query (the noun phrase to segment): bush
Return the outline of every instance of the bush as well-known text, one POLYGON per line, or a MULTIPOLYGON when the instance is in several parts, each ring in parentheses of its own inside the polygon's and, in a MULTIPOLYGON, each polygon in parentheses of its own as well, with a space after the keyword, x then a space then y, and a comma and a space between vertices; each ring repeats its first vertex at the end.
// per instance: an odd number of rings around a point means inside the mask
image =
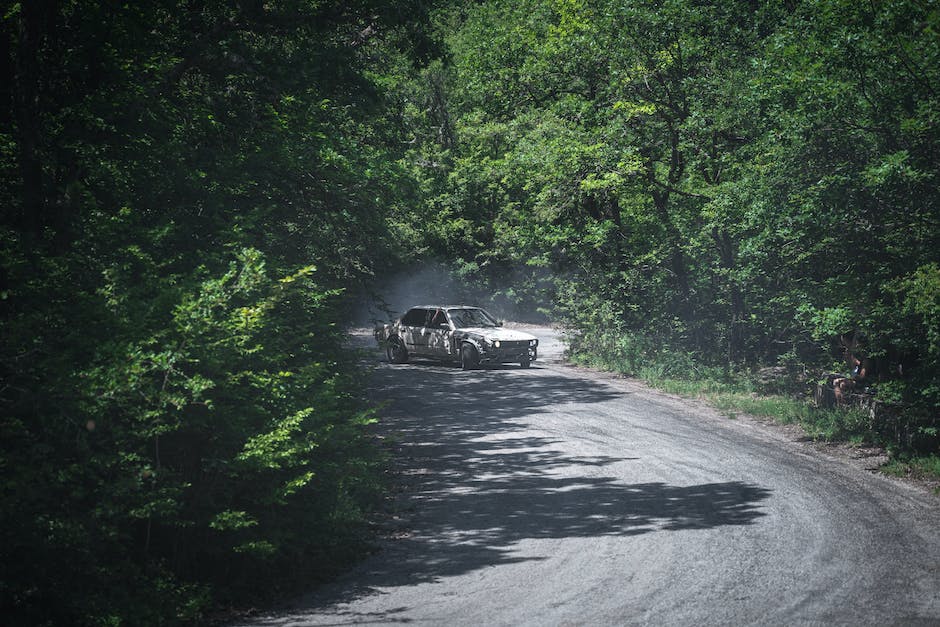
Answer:
MULTIPOLYGON (((291 583, 330 576, 366 547, 365 513, 376 500, 379 457, 363 434, 372 415, 360 405, 354 365, 344 356, 333 292, 319 288, 311 266, 278 278, 270 276, 260 252, 246 248, 216 277, 207 271, 187 288, 181 277, 165 282, 144 262, 137 280, 89 292, 62 289, 46 308, 23 307, 11 318, 12 329, 37 328, 36 318, 43 315, 51 324, 47 334, 5 336, 3 363, 8 371, 0 462, 4 468, 2 512, 3 609, 15 623, 102 624, 202 622, 212 606, 277 594, 291 583), (31 350, 30 368, 10 371, 31 350), (127 300, 111 299, 108 294, 130 294, 127 300)), ((38 303, 39 294, 17 293, 18 301, 38 303)))

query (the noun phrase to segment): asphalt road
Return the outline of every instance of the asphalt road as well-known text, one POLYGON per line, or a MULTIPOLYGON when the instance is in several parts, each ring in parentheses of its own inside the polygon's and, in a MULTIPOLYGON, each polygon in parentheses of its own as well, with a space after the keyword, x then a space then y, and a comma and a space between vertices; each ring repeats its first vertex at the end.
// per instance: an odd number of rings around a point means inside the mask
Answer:
POLYGON ((318 590, 281 611, 254 618, 252 624, 269 626, 403 623, 453 625, 940 625, 940 498, 914 486, 868 472, 852 461, 827 455, 787 431, 724 417, 700 404, 655 393, 635 383, 561 364, 561 346, 551 329, 537 329, 543 357, 528 370, 513 366, 467 372, 429 362, 390 366, 376 349, 371 387, 376 400, 388 401, 382 427, 399 450, 400 493, 381 550, 334 584, 318 590))

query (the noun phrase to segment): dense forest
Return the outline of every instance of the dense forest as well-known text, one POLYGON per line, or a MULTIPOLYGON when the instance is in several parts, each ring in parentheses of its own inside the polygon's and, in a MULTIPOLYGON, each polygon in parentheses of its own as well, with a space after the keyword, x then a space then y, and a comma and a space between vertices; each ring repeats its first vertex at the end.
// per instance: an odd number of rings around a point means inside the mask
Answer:
POLYGON ((627 372, 652 364, 673 376, 743 379, 770 365, 802 373, 801 383, 842 368, 838 339, 863 337, 866 356, 882 365, 876 395, 896 408, 905 426, 887 444, 894 455, 937 455, 940 403, 940 4, 935 0, 484 0, 324 0, 7 1, 2 2, 0 157, 0 420, 2 612, 19 624, 201 623, 223 608, 264 601, 334 574, 368 549, 370 515, 383 499, 383 453, 370 441, 368 425, 382 416, 365 401, 361 362, 344 346, 346 326, 363 294, 380 290, 392 272, 420 262, 443 263, 462 286, 486 290, 509 309, 533 309, 573 330, 571 352, 615 361, 627 372))

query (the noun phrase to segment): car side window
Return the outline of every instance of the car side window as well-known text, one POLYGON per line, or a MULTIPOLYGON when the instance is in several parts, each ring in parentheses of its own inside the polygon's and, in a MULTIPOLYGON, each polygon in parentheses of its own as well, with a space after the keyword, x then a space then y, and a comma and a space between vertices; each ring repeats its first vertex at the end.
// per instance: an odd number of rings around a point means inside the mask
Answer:
POLYGON ((402 319, 402 324, 406 326, 419 327, 425 326, 427 318, 427 310, 415 308, 408 311, 402 319))
POLYGON ((443 310, 437 309, 432 313, 430 321, 428 326, 432 328, 436 328, 438 329, 447 327, 447 322, 446 317, 443 310))

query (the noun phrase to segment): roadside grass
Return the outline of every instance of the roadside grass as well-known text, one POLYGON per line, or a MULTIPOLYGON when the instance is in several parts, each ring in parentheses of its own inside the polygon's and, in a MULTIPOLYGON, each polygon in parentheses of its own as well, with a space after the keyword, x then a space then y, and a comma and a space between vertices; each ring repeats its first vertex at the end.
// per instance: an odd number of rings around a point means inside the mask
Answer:
MULTIPOLYGON (((932 481, 940 481, 940 456, 935 455, 916 457, 907 457, 903 456, 890 460, 882 469, 883 473, 893 476, 932 481)), ((940 484, 934 489, 935 493, 940 494, 940 484)))
POLYGON ((760 395, 755 392, 744 392, 734 391, 732 386, 713 381, 701 381, 697 382, 665 379, 650 380, 644 379, 651 387, 676 395, 701 398, 730 418, 735 418, 741 413, 770 419, 781 424, 799 424, 813 440, 829 442, 844 441, 859 445, 876 443, 871 427, 868 413, 857 409, 817 409, 805 400, 778 395, 760 395))
POLYGON ((713 406, 732 417, 737 413, 744 413, 756 416, 770 418, 782 424, 790 424, 795 423, 803 425, 810 423, 812 419, 811 415, 813 408, 802 401, 779 396, 757 396, 752 394, 728 393, 705 395, 713 406))
POLYGON ((731 419, 743 414, 766 418, 781 424, 798 424, 813 441, 849 443, 856 446, 873 445, 886 447, 892 460, 881 469, 888 475, 916 478, 933 482, 940 481, 940 456, 934 454, 926 455, 900 452, 895 444, 886 440, 873 423, 869 412, 856 408, 817 408, 807 399, 776 394, 761 394, 747 377, 734 378, 728 377, 718 369, 704 369, 686 366, 677 377, 676 367, 652 363, 638 366, 636 359, 623 359, 613 355, 600 356, 586 351, 568 355, 575 363, 611 371, 638 378, 655 389, 674 395, 702 399, 731 419))

